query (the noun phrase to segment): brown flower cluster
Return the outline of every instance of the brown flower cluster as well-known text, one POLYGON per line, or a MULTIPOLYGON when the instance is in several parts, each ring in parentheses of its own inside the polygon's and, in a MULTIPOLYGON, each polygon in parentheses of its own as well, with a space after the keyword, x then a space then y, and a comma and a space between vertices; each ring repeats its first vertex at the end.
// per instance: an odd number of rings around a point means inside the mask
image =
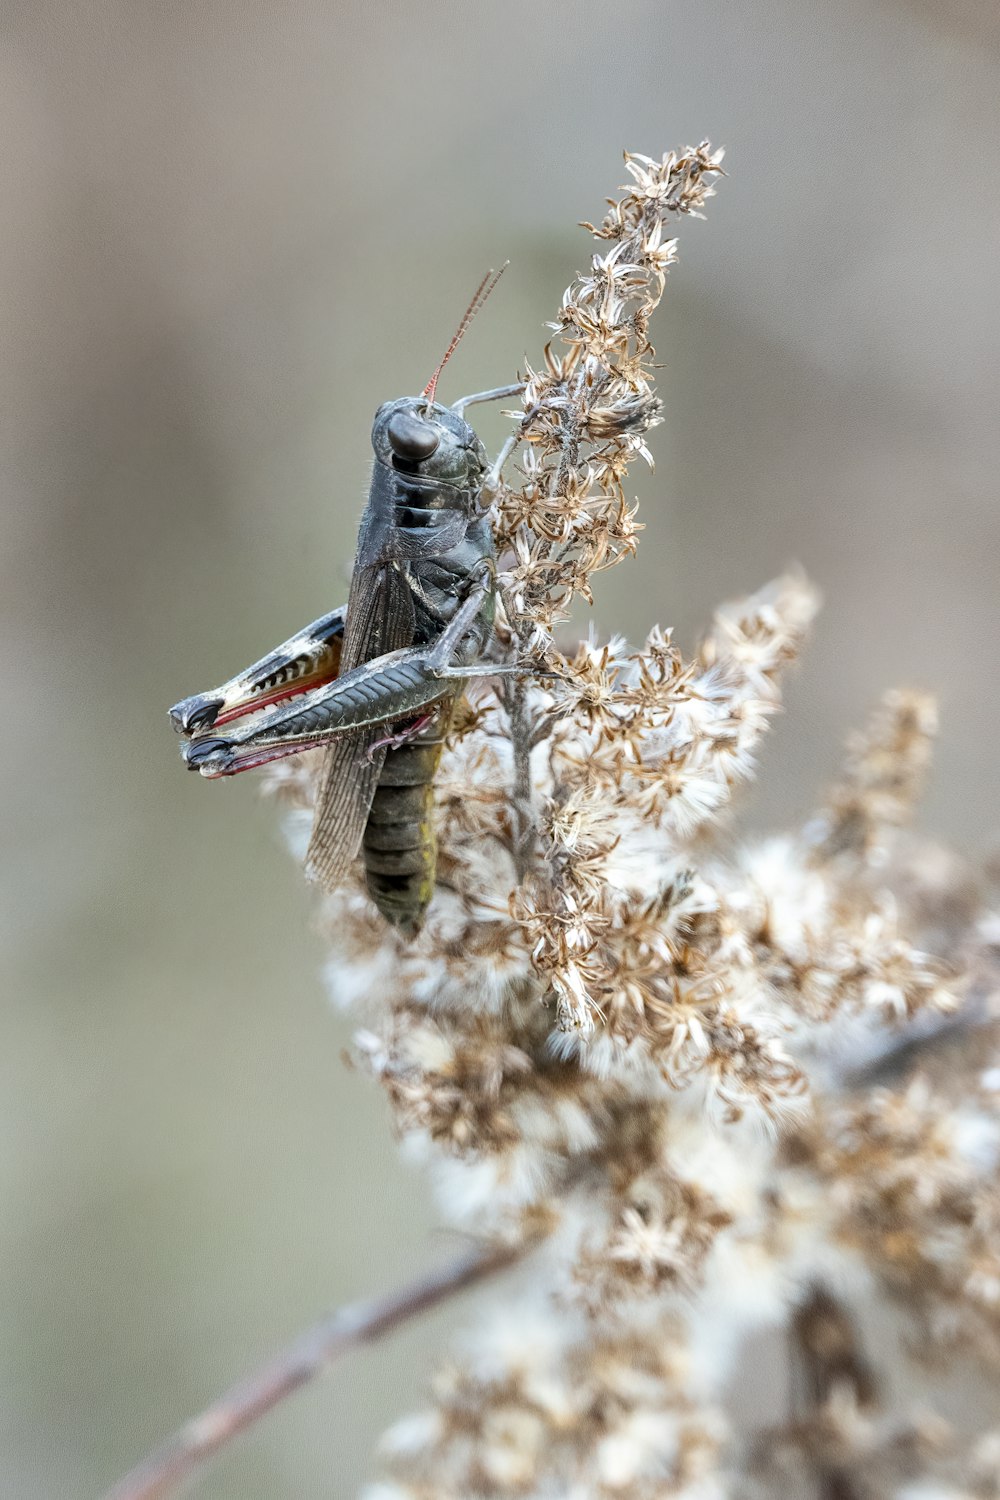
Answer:
MULTIPOLYGON (((454 723, 437 782, 438 888, 420 938, 406 943, 375 913, 358 878, 324 901, 331 995, 359 1019, 355 1056, 384 1086, 404 1148, 427 1163, 448 1221, 489 1239, 534 1245, 516 1301, 478 1329, 436 1382, 433 1409, 395 1432, 383 1496, 721 1497, 815 1492, 848 1500, 937 1500, 998 1494, 994 1420, 968 1409, 968 1441, 933 1415, 933 1385, 916 1416, 899 1394, 926 1360, 959 1364, 974 1387, 997 1382, 1000 1363, 1000 1022, 1000 932, 970 871, 905 833, 929 762, 934 706, 917 693, 889 693, 850 748, 841 778, 803 829, 753 841, 722 837, 732 796, 752 775, 761 739, 818 605, 814 589, 795 573, 722 610, 690 656, 657 626, 638 650, 589 640, 564 657, 550 633, 595 572, 633 551, 637 529, 624 481, 661 409, 650 385, 649 321, 676 250, 664 227, 710 197, 721 154, 704 145, 662 158, 627 157, 632 182, 593 233, 607 250, 568 288, 543 365, 530 372, 504 475, 491 498, 500 554, 500 634, 510 662, 546 670, 476 682, 454 723), (769 1331, 800 1345, 795 1404, 755 1435, 727 1429, 721 1411, 753 1371, 754 1341, 769 1331), (868 1324, 891 1309, 894 1331, 866 1348, 868 1324)), ((306 756, 277 765, 270 782, 291 806, 292 842, 305 851, 316 765, 306 756)))
POLYGON ((658 1500, 664 1496, 717 1494, 712 1475, 718 1461, 721 1427, 718 1417, 685 1394, 689 1373, 674 1346, 674 1330, 667 1321, 657 1327, 655 1338, 625 1331, 594 1336, 587 1327, 566 1325, 538 1336, 538 1310, 528 1306, 523 1317, 484 1329, 465 1359, 448 1364, 434 1380, 434 1408, 400 1423, 385 1439, 386 1457, 403 1479, 370 1488, 368 1500, 468 1500, 472 1496, 577 1495, 658 1500))
POLYGON ((518 461, 520 485, 503 484, 496 502, 495 529, 499 549, 510 554, 499 580, 509 623, 521 645, 537 649, 549 644, 552 625, 563 618, 574 594, 590 599, 590 576, 635 552, 637 527, 623 486, 629 464, 639 455, 651 463, 644 436, 660 419, 661 405, 651 386, 653 348, 648 335, 649 319, 664 291, 666 274, 676 258, 676 240, 665 236, 665 226, 682 215, 695 215, 713 192, 723 153, 705 143, 657 159, 626 153, 626 167, 634 183, 614 202, 600 229, 584 226, 611 247, 566 289, 557 320, 550 325, 556 337, 538 370, 528 368, 523 415, 515 435, 522 448, 518 461))
POLYGON ((997 1174, 1000 1134, 995 1105, 976 1097, 983 1089, 956 1069, 953 1081, 964 1084, 965 1100, 936 1093, 925 1076, 918 1073, 896 1089, 878 1088, 819 1109, 809 1131, 791 1145, 800 1172, 807 1161, 810 1172, 830 1185, 830 1233, 876 1266, 884 1287, 904 1306, 913 1324, 912 1337, 939 1357, 959 1347, 967 1353, 974 1345, 980 1358, 1000 1372, 1000 1181, 997 1174))

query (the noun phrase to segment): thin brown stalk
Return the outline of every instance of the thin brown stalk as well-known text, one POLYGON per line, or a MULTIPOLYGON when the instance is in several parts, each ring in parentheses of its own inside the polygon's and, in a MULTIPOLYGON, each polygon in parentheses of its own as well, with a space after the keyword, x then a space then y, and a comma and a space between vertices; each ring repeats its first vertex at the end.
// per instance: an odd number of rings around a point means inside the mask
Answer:
POLYGON ((531 752, 534 742, 532 719, 525 680, 519 676, 510 680, 506 687, 505 704, 508 714, 513 755, 514 783, 511 803, 513 818, 513 856, 518 879, 522 880, 532 865, 535 849, 535 828, 534 799, 531 766, 531 752))
POLYGON ((825 1409, 839 1387, 849 1387, 860 1409, 872 1408, 876 1400, 876 1381, 861 1346, 856 1328, 843 1306, 823 1287, 815 1286, 792 1317, 793 1351, 801 1385, 800 1396, 805 1405, 798 1419, 805 1431, 812 1423, 818 1423, 812 1466, 818 1500, 860 1500, 860 1493, 849 1465, 838 1462, 825 1452, 821 1437, 825 1409))
POLYGON ((244 1377, 152 1452, 107 1493, 103 1500, 161 1500, 190 1478, 194 1470, 297 1390, 321 1374, 333 1361, 356 1348, 376 1340, 461 1291, 507 1268, 522 1256, 526 1247, 479 1247, 384 1298, 352 1304, 325 1317, 249 1376, 244 1377))

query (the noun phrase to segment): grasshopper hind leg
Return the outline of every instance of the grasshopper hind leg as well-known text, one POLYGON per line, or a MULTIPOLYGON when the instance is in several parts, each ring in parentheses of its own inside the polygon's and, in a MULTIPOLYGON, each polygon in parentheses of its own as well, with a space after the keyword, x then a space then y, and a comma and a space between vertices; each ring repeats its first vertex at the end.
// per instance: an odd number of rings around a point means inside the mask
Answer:
POLYGON ((256 710, 284 702, 339 676, 347 607, 342 606, 307 626, 265 656, 219 687, 184 699, 168 711, 176 732, 187 738, 205 733, 256 710))

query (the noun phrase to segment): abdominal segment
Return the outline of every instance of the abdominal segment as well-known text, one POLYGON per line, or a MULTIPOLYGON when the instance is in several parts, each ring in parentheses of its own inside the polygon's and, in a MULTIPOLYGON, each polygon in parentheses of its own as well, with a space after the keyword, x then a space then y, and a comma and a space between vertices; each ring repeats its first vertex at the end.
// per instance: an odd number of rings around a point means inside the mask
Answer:
POLYGON ((436 861, 433 782, 443 746, 439 724, 428 737, 416 739, 388 751, 370 811, 362 843, 362 851, 369 893, 386 919, 410 937, 419 931, 434 890, 436 861))

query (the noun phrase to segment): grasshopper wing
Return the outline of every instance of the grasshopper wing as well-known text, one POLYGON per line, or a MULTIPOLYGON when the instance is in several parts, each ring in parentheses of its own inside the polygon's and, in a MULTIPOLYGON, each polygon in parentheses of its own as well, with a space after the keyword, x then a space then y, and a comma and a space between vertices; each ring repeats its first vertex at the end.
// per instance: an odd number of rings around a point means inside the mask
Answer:
MULTIPOLYGON (((384 762, 385 747, 375 747, 384 734, 383 726, 371 725, 345 732, 331 741, 325 753, 306 863, 307 872, 327 891, 334 891, 344 880, 358 852, 384 762)), ((373 560, 366 565, 364 531, 349 595, 341 669, 342 673, 375 657, 413 644, 414 612, 409 587, 393 563, 373 560)))

